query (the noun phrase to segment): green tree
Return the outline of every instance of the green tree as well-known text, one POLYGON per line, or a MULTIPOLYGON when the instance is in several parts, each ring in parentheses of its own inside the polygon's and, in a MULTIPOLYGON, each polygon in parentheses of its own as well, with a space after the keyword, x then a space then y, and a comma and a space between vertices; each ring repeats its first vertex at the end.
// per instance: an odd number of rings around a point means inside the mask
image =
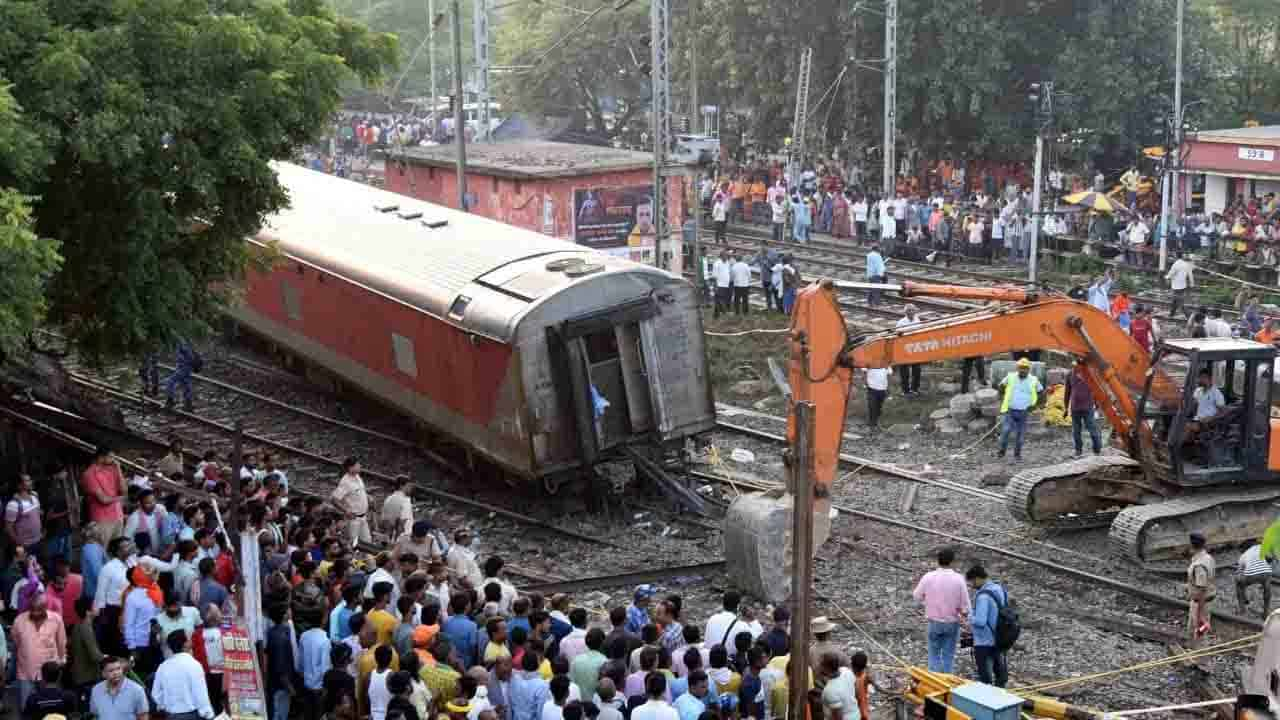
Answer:
POLYGON ((643 41, 649 30, 649 3, 636 1, 616 11, 607 7, 581 27, 590 12, 601 6, 594 1, 575 8, 534 2, 520 3, 507 11, 497 29, 496 55, 498 64, 515 66, 532 65, 498 77, 497 85, 507 106, 537 115, 570 117, 570 130, 610 138, 646 127, 650 102, 650 78, 631 58, 647 67, 650 51, 643 41))
MULTIPOLYGON (((56 242, 36 235, 30 206, 31 198, 10 187, 0 184, 0 272, 0 334, 0 358, 18 348, 42 320, 47 307, 45 296, 46 283, 60 263, 56 242)), ((14 180, 30 180, 46 156, 37 136, 21 123, 17 106, 7 85, 0 83, 0 176, 14 180)))
POLYGON ((340 102, 340 83, 353 76, 368 83, 379 79, 396 58, 395 38, 371 33, 355 21, 338 18, 321 0, 10 0, 0 4, 0 72, 13 81, 13 94, 24 110, 22 120, 47 154, 31 178, 0 167, 0 183, 31 197, 35 234, 59 242, 64 264, 51 278, 46 295, 50 317, 90 356, 119 356, 159 347, 177 337, 202 335, 232 296, 251 254, 243 239, 289 201, 269 165, 317 137, 340 102))

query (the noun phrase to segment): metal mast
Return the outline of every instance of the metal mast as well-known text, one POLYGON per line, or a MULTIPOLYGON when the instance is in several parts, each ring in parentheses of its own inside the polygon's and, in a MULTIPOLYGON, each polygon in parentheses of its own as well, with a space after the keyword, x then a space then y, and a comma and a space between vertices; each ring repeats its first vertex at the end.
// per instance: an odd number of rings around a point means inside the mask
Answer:
POLYGON ((458 209, 467 211, 465 128, 464 95, 462 77, 462 66, 460 10, 459 0, 452 0, 452 34, 454 62, 454 139, 456 151, 456 181, 458 197, 458 209))
POLYGON ((889 197, 895 191, 896 165, 896 90, 898 0, 885 0, 885 59, 884 82, 884 122, 883 174, 882 191, 885 198, 889 197))
POLYGON ((435 127, 439 128, 442 118, 437 111, 437 106, 439 98, 437 79, 435 35, 436 29, 436 16, 434 8, 434 0, 428 0, 428 41, 430 88, 431 96, 429 108, 435 127))
POLYGON ((793 138, 791 149, 789 165, 791 170, 792 182, 799 183, 805 149, 805 139, 808 116, 808 101, 813 49, 809 47, 802 51, 798 73, 797 97, 793 123, 793 138))
POLYGON ((477 141, 488 138, 491 127, 489 113, 490 91, 489 83, 490 67, 490 52, 489 33, 490 5, 489 0, 473 0, 474 20, 475 88, 477 96, 477 131, 475 136, 477 141))
POLYGON ((655 232, 654 263, 658 268, 663 266, 662 253, 670 234, 670 224, 668 216, 666 172, 671 139, 670 117, 671 113, 670 56, 670 9, 669 0, 651 0, 651 35, 652 131, 654 160, 653 205, 655 232))

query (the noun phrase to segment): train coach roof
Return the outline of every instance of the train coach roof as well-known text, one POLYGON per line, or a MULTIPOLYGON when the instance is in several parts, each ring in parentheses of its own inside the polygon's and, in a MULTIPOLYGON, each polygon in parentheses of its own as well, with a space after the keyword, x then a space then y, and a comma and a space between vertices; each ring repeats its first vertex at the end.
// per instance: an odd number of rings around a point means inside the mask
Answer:
POLYGON ((256 240, 274 244, 283 254, 343 277, 471 331, 506 342, 515 330, 515 320, 540 298, 575 282, 566 273, 546 271, 546 262, 570 257, 605 265, 607 270, 661 271, 531 231, 286 163, 272 164, 289 195, 292 206, 269 218, 256 240), (467 321, 449 314, 461 295, 475 298, 489 288, 498 291, 489 301, 485 312, 469 312, 467 321))

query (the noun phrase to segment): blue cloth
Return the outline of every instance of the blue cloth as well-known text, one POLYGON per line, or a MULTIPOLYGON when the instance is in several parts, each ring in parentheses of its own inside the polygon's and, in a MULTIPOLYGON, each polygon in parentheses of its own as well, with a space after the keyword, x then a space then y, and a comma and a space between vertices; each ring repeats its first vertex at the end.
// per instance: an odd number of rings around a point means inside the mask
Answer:
POLYGON ((634 634, 639 635, 643 627, 651 622, 648 611, 638 607, 633 603, 627 607, 626 621, 624 627, 625 630, 634 634))
MULTIPOLYGON (((673 705, 679 716, 679 720, 698 720, 701 714, 709 707, 702 701, 688 693, 684 693, 675 699, 673 705)), ((709 687, 715 684, 708 682, 709 687)))
POLYGON ((784 290, 782 300, 784 314, 790 315, 795 299, 796 292, 794 288, 788 288, 784 290))
POLYGON ((669 693, 673 699, 680 697, 688 692, 688 677, 673 677, 669 679, 668 688, 669 693))
POLYGON ((354 612, 351 608, 347 606, 344 602, 341 606, 333 611, 330 616, 329 623, 329 635, 333 642, 338 642, 343 640, 351 635, 351 630, 349 625, 349 621, 354 612))
POLYGON ((131 650, 148 647, 150 643, 150 625, 158 610, 145 590, 136 588, 128 591, 126 595, 123 610, 123 637, 126 648, 131 650))
POLYGON ((885 262, 879 252, 874 250, 866 255, 866 276, 868 280, 887 274, 885 262))
POLYGON ((284 689, 275 689, 272 694, 272 705, 271 720, 289 720, 291 702, 291 698, 288 688, 284 689))
POLYGON ((1008 441, 1011 434, 1015 436, 1015 457, 1020 459, 1022 449, 1028 412, 1027 410, 1011 409, 1005 415, 999 441, 999 450, 1002 455, 1007 449, 1008 441))
POLYGON ((1094 418, 1094 410, 1071 410, 1074 447, 1077 454, 1082 453, 1083 449, 1082 430, 1087 430, 1090 435, 1094 454, 1101 454, 1101 440, 1100 433, 1094 418))
POLYGON ((933 621, 929 621, 927 638, 928 650, 928 669, 933 672, 942 672, 949 673, 953 672, 955 652, 959 636, 960 627, 958 623, 948 623, 933 621))
POLYGON ((93 688, 90 695, 90 709, 98 720, 136 720, 137 716, 149 712, 150 707, 145 691, 140 684, 126 677, 121 687, 114 696, 108 692, 106 681, 98 682, 93 688))
POLYGON ((1092 284, 1088 290, 1088 302, 1092 305, 1105 313, 1109 314, 1110 310, 1109 293, 1112 286, 1112 281, 1108 281, 1092 284))
POLYGON ((227 590, 211 576, 205 576, 199 582, 199 602, 197 608, 202 618, 210 605, 216 605, 221 608, 228 596, 227 590))
POLYGON ((999 605, 1007 604, 1007 594, 1003 587, 994 581, 988 580, 976 594, 971 619, 971 626, 974 645, 987 647, 995 645, 995 630, 997 625, 999 605), (991 597, 992 592, 998 598, 999 604, 991 597))
POLYGON ((326 632, 320 628, 313 628, 303 633, 299 640, 299 653, 296 670, 303 678, 303 682, 307 689, 322 690, 324 674, 331 668, 330 652, 332 645, 326 632))
POLYGON ((466 616, 452 615, 441 626, 440 634, 448 638, 457 652, 463 667, 469 668, 476 664, 477 632, 477 624, 466 616))
POLYGON ((89 542, 81 547, 81 572, 83 583, 83 589, 82 596, 92 601, 95 596, 100 572, 107 559, 105 549, 99 542, 89 542))
POLYGON ((1259 314, 1256 306, 1250 305, 1245 309, 1244 318, 1250 330, 1250 333, 1256 335, 1262 329, 1263 321, 1259 314))
POLYGON ((513 673, 510 683, 509 712, 509 720, 540 720, 543 705, 551 698, 548 682, 542 679, 536 671, 532 672, 518 671, 513 673))

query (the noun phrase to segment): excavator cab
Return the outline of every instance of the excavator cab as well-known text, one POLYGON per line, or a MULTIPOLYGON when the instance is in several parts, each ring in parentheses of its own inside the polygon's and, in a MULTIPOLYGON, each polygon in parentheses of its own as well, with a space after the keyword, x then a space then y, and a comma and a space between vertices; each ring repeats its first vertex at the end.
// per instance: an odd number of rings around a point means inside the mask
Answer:
POLYGON ((1156 349, 1151 365, 1182 385, 1179 404, 1157 403, 1151 390, 1151 379, 1157 375, 1151 372, 1138 406, 1152 434, 1150 471, 1156 473, 1161 481, 1185 488, 1221 486, 1269 479, 1268 461, 1270 449, 1272 375, 1277 350, 1271 345, 1234 338, 1195 338, 1164 341, 1156 349), (1214 391, 1221 393, 1222 405, 1218 405, 1214 391))

